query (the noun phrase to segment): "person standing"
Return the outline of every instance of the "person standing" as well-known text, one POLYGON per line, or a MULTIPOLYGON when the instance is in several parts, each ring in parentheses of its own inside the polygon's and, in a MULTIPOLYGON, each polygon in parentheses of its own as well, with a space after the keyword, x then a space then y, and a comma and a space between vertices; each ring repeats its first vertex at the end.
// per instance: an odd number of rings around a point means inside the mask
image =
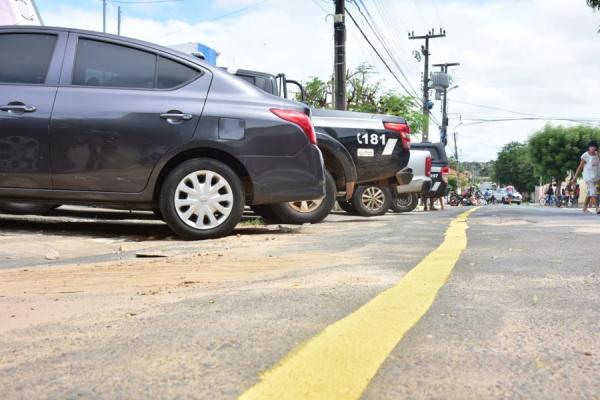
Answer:
POLYGON ((600 179, 600 159, 598 155, 598 143, 595 141, 591 141, 588 146, 588 150, 581 156, 581 160, 574 177, 570 180, 574 184, 581 173, 585 183, 586 181, 587 191, 583 211, 585 213, 589 213, 588 209, 594 200, 596 208, 596 213, 599 213, 599 204, 596 198, 598 193, 597 192, 596 184, 600 179))
POLYGON ((506 187, 505 192, 506 190, 506 197, 508 204, 508 205, 512 205, 512 201, 514 196, 514 186, 510 184, 506 187))

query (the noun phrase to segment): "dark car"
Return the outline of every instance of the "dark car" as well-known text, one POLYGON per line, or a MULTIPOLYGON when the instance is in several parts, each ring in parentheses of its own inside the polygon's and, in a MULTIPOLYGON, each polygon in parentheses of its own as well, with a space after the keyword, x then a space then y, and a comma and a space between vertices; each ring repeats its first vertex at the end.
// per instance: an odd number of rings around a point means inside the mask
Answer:
MULTIPOLYGON (((282 203, 254 208, 257 212, 266 217, 290 223, 319 222, 331 211, 336 199, 346 211, 364 216, 376 216, 386 212, 392 200, 392 190, 396 185, 409 183, 413 175, 405 169, 410 159, 410 129, 405 119, 400 117, 380 114, 353 112, 312 108, 311 115, 317 134, 317 141, 325 160, 327 185, 325 198, 307 202, 282 203)), ((304 88, 296 81, 287 79, 284 74, 273 75, 268 73, 246 70, 237 70, 233 74, 269 93, 287 98, 289 84, 297 85, 302 93, 304 88)))
POLYGON ((306 105, 272 96, 194 57, 152 44, 116 36, 78 30, 44 27, 0 27, 0 200, 5 202, 44 204, 47 209, 60 204, 100 205, 155 210, 177 234, 190 240, 220 236, 229 233, 240 220, 245 204, 256 205, 318 198, 324 195, 324 173, 322 155, 316 144, 316 135, 306 105))
POLYGON ((448 186, 448 181, 449 165, 444 143, 420 142, 422 143, 412 143, 411 148, 415 150, 427 150, 431 155, 432 162, 431 175, 431 187, 429 191, 422 194, 423 198, 435 198, 447 196, 448 186))

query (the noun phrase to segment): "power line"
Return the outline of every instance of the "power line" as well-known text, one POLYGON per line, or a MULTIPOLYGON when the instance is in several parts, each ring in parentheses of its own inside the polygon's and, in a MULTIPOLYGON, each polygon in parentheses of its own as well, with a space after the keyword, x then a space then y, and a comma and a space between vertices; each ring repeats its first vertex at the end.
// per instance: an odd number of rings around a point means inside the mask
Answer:
POLYGON ((371 48, 376 54, 381 61, 390 73, 405 91, 411 99, 414 106, 419 106, 419 104, 415 98, 398 77, 393 71, 389 65, 372 43, 362 29, 353 16, 350 11, 346 7, 346 12, 350 18, 353 23, 367 42, 371 48))
POLYGON ((463 119, 471 122, 464 123, 463 126, 467 126, 484 124, 491 123, 513 122, 524 121, 553 121, 572 122, 596 127, 600 127, 600 121, 596 121, 583 119, 565 118, 551 118, 529 117, 524 117, 520 118, 508 118, 486 119, 463 119))
POLYGON ((600 121, 600 118, 593 117, 589 118, 585 117, 561 117, 547 116, 538 114, 516 111, 502 108, 494 106, 485 105, 458 100, 450 100, 450 101, 475 107, 487 109, 509 113, 542 120, 562 120, 585 121, 600 121))
POLYGON ((392 53, 389 48, 389 44, 378 29, 374 25, 374 20, 368 9, 362 0, 358 0, 354 2, 356 7, 367 23, 379 41, 383 48, 390 58, 392 62, 396 67, 400 73, 404 78, 411 89, 413 94, 417 97, 419 97, 415 89, 410 82, 396 58, 392 53), (364 13, 358 3, 362 4, 365 11, 364 13))

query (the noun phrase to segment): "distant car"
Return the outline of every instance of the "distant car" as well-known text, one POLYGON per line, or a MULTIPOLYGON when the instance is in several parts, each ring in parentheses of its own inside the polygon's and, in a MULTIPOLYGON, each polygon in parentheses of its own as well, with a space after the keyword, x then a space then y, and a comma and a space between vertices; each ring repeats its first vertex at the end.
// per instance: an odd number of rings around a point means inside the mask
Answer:
POLYGON ((410 172, 413 177, 410 183, 396 186, 396 191, 392 193, 392 199, 391 210, 398 213, 403 212, 409 212, 414 210, 417 206, 419 201, 419 197, 428 194, 431 188, 432 160, 430 151, 416 150, 411 150, 409 163, 405 172, 410 172))
MULTIPOLYGON (((495 200, 496 202, 504 204, 508 204, 508 195, 506 191, 506 189, 502 188, 492 191, 492 196, 495 200)), ((514 189, 513 194, 512 203, 514 203, 520 205, 522 202, 522 195, 514 189)))
POLYGON ((100 205, 110 207, 153 210, 180 236, 187 239, 201 239, 221 236, 230 232, 240 220, 245 206, 314 199, 324 197, 324 165, 308 107, 300 103, 275 97, 197 58, 147 42, 94 32, 61 28, 3 26, 0 31, 0 198, 6 211, 31 212, 33 203, 47 210, 62 204, 100 205))
POLYGON ((431 181, 431 186, 430 190, 423 193, 423 198, 433 198, 446 197, 448 190, 448 183, 449 165, 444 143, 420 142, 411 144, 411 150, 424 150, 430 153, 432 162, 431 181))
MULTIPOLYGON (((518 191, 514 190, 513 190, 512 197, 512 203, 520 205, 522 202, 522 196, 518 191)), ((504 204, 508 204, 509 200, 508 199, 508 195, 506 191, 507 190, 504 190, 504 194, 502 200, 502 201, 504 204)))

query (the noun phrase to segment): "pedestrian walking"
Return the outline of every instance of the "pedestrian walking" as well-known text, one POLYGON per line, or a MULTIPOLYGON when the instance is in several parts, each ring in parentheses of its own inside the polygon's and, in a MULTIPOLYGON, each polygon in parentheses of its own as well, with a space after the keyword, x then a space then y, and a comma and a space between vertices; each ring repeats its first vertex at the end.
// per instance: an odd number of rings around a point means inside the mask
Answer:
POLYGON ((583 213, 589 213, 589 208, 593 202, 595 203, 596 213, 600 213, 599 206, 600 205, 597 198, 598 193, 596 185, 600 179, 600 159, 598 155, 598 143, 595 141, 591 141, 588 146, 588 150, 581 156, 581 160, 574 177, 572 178, 571 182, 574 183, 581 174, 587 186, 587 192, 584 204, 583 213))

